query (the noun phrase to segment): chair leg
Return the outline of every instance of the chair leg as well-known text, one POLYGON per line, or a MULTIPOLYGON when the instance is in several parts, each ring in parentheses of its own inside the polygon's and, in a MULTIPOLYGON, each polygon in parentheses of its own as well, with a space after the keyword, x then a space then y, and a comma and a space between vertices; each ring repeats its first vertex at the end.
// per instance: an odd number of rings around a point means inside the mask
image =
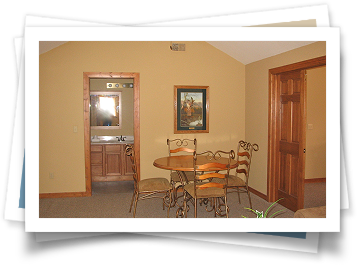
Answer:
POLYGON ((167 213, 167 218, 169 218, 169 213, 171 206, 172 192, 170 189, 169 194, 169 199, 170 197, 169 202, 167 213))
POLYGON ((217 211, 218 213, 217 205, 219 208, 219 203, 218 198, 213 198, 214 206, 214 217, 217 217, 217 211))
POLYGON ((252 204, 250 194, 248 187, 246 187, 247 192, 250 205, 251 210, 252 208, 252 204))
POLYGON ((130 214, 132 207, 133 203, 135 195, 136 195, 136 193, 134 190, 133 194, 130 207, 129 212, 130 214))
POLYGON ((177 199, 177 192, 176 183, 174 182, 172 182, 172 190, 173 202, 175 203, 177 199))
POLYGON ((183 210, 184 214, 183 212, 185 218, 187 218, 187 207, 186 194, 184 190, 184 194, 183 197, 184 195, 183 200, 183 210))
POLYGON ((239 204, 241 204, 240 196, 239 187, 237 187, 237 191, 239 204))
POLYGON ((135 218, 136 211, 137 207, 138 197, 139 199, 139 193, 137 193, 136 196, 134 207, 133 217, 135 218))
POLYGON ((195 203, 194 208, 195 208, 194 211, 194 217, 197 218, 197 198, 194 199, 194 205, 195 203))
POLYGON ((224 197, 225 201, 226 213, 226 218, 228 218, 228 208, 227 201, 227 197, 226 196, 224 197))

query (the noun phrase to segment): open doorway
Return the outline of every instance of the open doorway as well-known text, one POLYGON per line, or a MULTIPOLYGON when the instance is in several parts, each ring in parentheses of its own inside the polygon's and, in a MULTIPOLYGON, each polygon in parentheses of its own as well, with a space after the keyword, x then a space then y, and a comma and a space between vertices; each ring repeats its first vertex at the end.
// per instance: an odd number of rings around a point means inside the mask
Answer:
POLYGON ((270 96, 269 109, 268 164, 268 201, 274 201, 280 198, 284 198, 279 203, 293 211, 304 208, 305 161, 307 152, 311 151, 306 149, 306 136, 307 124, 306 115, 307 99, 306 70, 326 65, 326 56, 313 59, 272 69, 269 70, 270 85, 269 98, 270 96))
MULTIPOLYGON (((138 170, 138 176, 140 179, 140 132, 139 107, 140 77, 139 73, 131 73, 109 72, 83 72, 83 90, 84 112, 84 129, 85 173, 86 192, 86 196, 91 196, 92 192, 92 182, 91 159, 91 134, 90 111, 90 79, 133 79, 133 102, 134 100, 133 109, 133 121, 134 147, 135 151, 137 155, 136 155, 138 170)), ((115 155, 111 157, 115 160, 115 155)))

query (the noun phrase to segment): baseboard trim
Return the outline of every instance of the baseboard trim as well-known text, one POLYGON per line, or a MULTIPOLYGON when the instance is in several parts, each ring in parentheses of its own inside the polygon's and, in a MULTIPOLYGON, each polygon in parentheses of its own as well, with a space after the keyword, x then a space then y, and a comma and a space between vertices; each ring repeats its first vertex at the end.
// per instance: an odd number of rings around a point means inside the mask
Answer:
POLYGON ((268 201, 268 196, 250 187, 249 186, 249 191, 261 198, 267 201, 268 201))
POLYGON ((326 182, 326 178, 317 178, 313 179, 306 179, 305 178, 304 183, 315 183, 322 182, 326 182))
POLYGON ((40 199, 47 198, 57 198, 74 197, 86 197, 90 196, 90 193, 86 192, 65 192, 63 193, 40 193, 39 196, 40 199))

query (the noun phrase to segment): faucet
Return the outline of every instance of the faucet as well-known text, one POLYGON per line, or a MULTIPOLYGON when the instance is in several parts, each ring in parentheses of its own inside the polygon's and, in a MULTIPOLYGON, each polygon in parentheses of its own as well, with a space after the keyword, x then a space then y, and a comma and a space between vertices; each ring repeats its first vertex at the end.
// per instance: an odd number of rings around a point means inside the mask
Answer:
POLYGON ((115 137, 119 139, 118 140, 119 142, 124 141, 125 141, 125 137, 123 137, 122 135, 119 137, 115 137))

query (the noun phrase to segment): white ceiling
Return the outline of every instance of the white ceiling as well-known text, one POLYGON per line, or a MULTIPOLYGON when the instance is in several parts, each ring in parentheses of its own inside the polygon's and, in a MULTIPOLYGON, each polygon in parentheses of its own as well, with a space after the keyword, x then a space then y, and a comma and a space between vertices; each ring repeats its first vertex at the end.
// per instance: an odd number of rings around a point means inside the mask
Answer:
POLYGON ((307 45, 313 43, 313 41, 208 41, 208 43, 232 57, 245 65, 254 62, 288 51, 307 45))
MULTIPOLYGON (((291 50, 313 43, 312 41, 208 41, 208 43, 227 54, 238 61, 246 65, 247 64, 257 61, 291 50)), ((39 50, 40 54, 44 53, 65 43, 67 43, 62 41, 48 41, 44 42, 39 42, 39 50)))
POLYGON ((42 54, 59 46, 67 42, 68 41, 40 41, 39 44, 39 54, 42 54))

